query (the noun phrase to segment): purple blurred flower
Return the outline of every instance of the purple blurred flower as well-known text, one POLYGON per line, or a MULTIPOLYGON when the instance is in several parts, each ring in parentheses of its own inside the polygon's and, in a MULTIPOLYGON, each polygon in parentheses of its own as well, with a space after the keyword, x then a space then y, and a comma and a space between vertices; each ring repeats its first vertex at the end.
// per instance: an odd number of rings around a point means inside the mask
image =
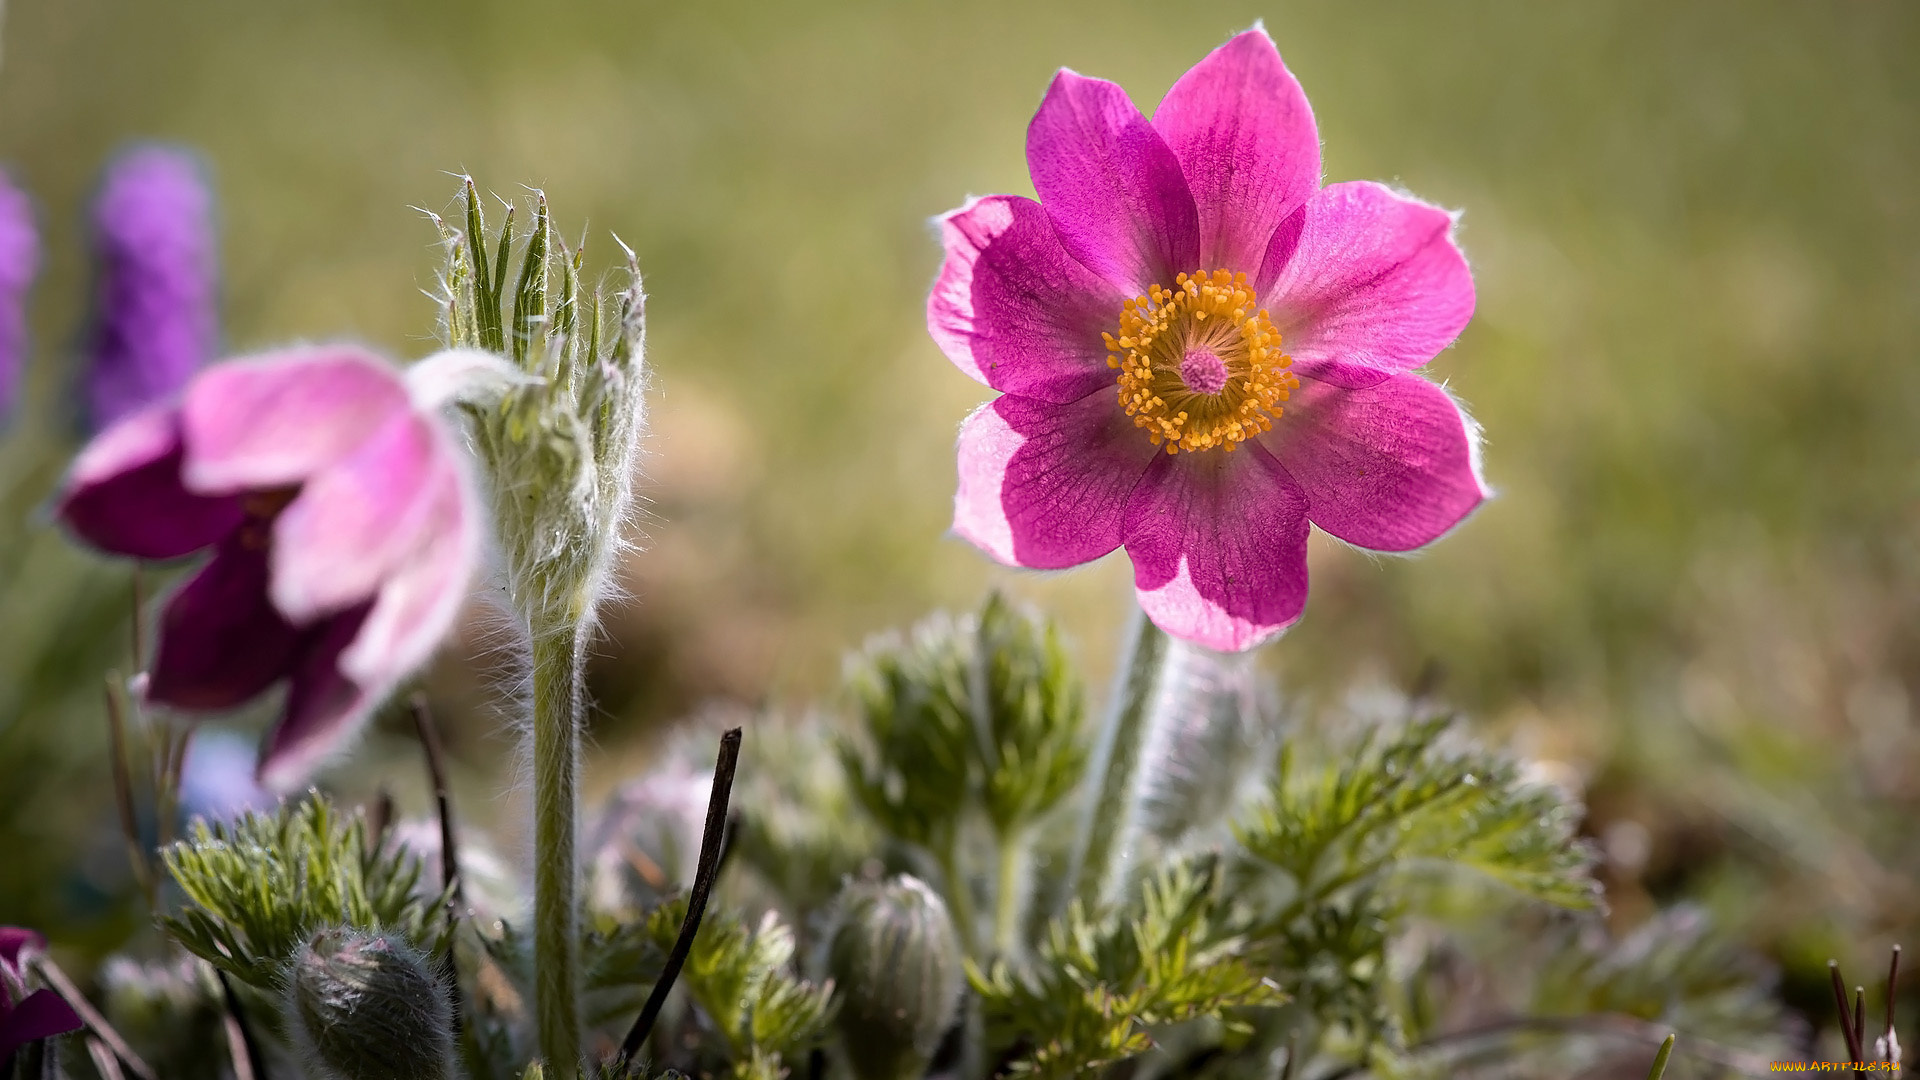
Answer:
POLYGON ((273 807, 278 800, 256 780, 257 750, 248 738, 236 732, 202 727, 195 732, 183 763, 179 784, 179 804, 182 815, 189 818, 196 816, 215 821, 235 818, 250 810, 263 810, 273 807))
POLYGON ((25 301, 28 288, 37 274, 40 251, 30 200, 10 182, 5 173, 0 173, 0 420, 10 414, 24 370, 27 346, 25 301))
POLYGON ((928 304, 929 332, 965 373, 1004 394, 968 418, 959 436, 955 530, 1004 564, 1051 569, 1087 563, 1123 545, 1132 561, 1139 604, 1167 633, 1221 650, 1243 650, 1275 635, 1299 617, 1306 601, 1309 522, 1360 548, 1399 552, 1421 547, 1453 527, 1488 496, 1478 470, 1477 430, 1445 390, 1415 373, 1457 337, 1474 312, 1474 287, 1448 212, 1367 181, 1321 185, 1320 142, 1307 98, 1264 31, 1255 27, 1212 52, 1174 84, 1149 122, 1117 84, 1061 71, 1027 130, 1027 158, 1039 201, 1002 195, 976 199, 941 219, 947 258, 928 304))
POLYGON ((105 551, 146 559, 172 559, 211 548, 214 556, 165 602, 147 700, 182 710, 219 710, 237 707, 285 679, 289 686, 283 714, 267 734, 257 769, 261 782, 278 791, 299 785, 322 758, 342 744, 401 679, 426 660, 453 624, 477 559, 480 521, 464 460, 434 401, 420 401, 400 372, 377 356, 351 346, 302 347, 219 364, 196 375, 179 398, 134 413, 99 435, 77 456, 57 511, 76 536, 105 551))
POLYGON ((45 950, 46 938, 34 931, 18 927, 0 926, 0 1067, 4 1067, 15 1052, 27 1043, 82 1029, 82 1020, 66 1000, 51 990, 43 989, 27 992, 25 988, 26 953, 45 950))
POLYGON ((108 169, 92 213, 97 276, 94 319, 87 343, 89 365, 85 386, 92 430, 99 431, 142 407, 175 394, 214 353, 217 333, 215 255, 211 197, 195 157, 177 149, 149 147, 122 154, 108 169))

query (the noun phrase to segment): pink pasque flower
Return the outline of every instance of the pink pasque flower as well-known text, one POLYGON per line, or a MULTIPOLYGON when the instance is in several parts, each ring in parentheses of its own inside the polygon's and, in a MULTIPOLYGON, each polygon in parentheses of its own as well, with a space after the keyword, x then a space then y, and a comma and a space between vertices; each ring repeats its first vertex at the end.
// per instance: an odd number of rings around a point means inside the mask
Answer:
POLYGON ((358 347, 303 347, 219 364, 197 374, 177 399, 135 412, 98 435, 75 459, 57 513, 76 536, 105 551, 143 559, 173 559, 211 548, 213 557, 166 601, 146 692, 148 701, 184 710, 223 710, 243 704, 283 679, 289 684, 283 713, 266 736, 258 768, 263 783, 282 790, 299 785, 321 758, 341 744, 404 676, 425 661, 454 622, 477 559, 480 522, 465 462, 446 424, 394 366, 358 347))
POLYGON ((1265 32, 1256 26, 1217 49, 1176 82, 1149 122, 1117 84, 1060 71, 1028 129, 1027 156, 1039 202, 1007 194, 974 199, 941 219, 946 259, 929 301, 929 330, 956 366, 1004 395, 973 413, 959 433, 955 530, 1003 563, 1032 568, 1074 567, 1124 546, 1134 565, 1138 602, 1166 632, 1216 649, 1245 650, 1293 624, 1306 604, 1308 522, 1357 547, 1398 553, 1425 545, 1458 523, 1489 494, 1478 472, 1477 429, 1442 388, 1414 373, 1458 336, 1474 310, 1474 287, 1448 212, 1365 181, 1322 186, 1318 136, 1306 97, 1265 32))

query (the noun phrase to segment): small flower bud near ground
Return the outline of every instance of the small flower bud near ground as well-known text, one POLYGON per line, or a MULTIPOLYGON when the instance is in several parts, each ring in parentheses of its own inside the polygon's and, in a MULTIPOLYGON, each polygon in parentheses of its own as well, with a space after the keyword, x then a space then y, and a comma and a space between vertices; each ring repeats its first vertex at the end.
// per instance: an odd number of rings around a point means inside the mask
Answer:
POLYGON ((446 989, 433 973, 428 959, 397 936, 344 929, 322 930, 295 951, 287 1002, 288 1024, 307 1053, 313 1074, 332 1080, 449 1080, 456 1075, 452 1008, 446 989))
POLYGON ((920 879, 904 875, 881 884, 852 884, 841 894, 842 919, 828 947, 828 966, 841 1000, 838 1022, 849 1067, 860 1080, 901 1080, 922 1075, 941 1039, 957 1018, 964 979, 962 947, 942 898, 920 879))

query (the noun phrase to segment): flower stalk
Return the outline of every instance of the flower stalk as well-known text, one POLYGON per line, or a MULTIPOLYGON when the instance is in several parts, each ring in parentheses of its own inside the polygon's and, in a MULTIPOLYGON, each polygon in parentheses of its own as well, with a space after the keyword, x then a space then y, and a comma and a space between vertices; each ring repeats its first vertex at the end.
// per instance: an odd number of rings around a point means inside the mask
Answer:
POLYGON ((1014 957, 1020 949, 1020 924, 1031 893, 1029 866, 1029 834, 1026 828, 1016 828, 999 838, 997 892, 993 929, 994 952, 1001 957, 1014 957))
POLYGON ((532 653, 534 842, 536 1018, 541 1056, 559 1071, 563 1063, 580 1061, 578 903, 577 837, 581 686, 583 633, 563 627, 534 631, 532 653))
POLYGON ((1125 659, 1115 677, 1113 698, 1092 761, 1092 769, 1101 778, 1085 817, 1074 863, 1075 896, 1091 906, 1111 897, 1123 878, 1131 855, 1137 805, 1143 785, 1143 751, 1150 740, 1155 713, 1154 701, 1175 642, 1137 608, 1131 620, 1125 659))
POLYGON ((488 480, 506 597, 528 638, 533 779, 535 1014, 540 1054, 548 1073, 562 1080, 579 1074, 582 1046, 578 914, 580 887, 578 783, 584 652, 595 626, 597 606, 611 590, 642 421, 644 298, 636 262, 628 250, 626 287, 608 292, 582 283, 582 252, 569 249, 553 229, 544 196, 535 192, 532 219, 520 244, 518 275, 509 283, 509 261, 515 249, 513 215, 509 210, 490 254, 479 190, 470 179, 464 183, 464 229, 434 216, 447 248, 441 334, 453 357, 472 368, 471 392, 457 397, 467 416, 469 438, 488 480))

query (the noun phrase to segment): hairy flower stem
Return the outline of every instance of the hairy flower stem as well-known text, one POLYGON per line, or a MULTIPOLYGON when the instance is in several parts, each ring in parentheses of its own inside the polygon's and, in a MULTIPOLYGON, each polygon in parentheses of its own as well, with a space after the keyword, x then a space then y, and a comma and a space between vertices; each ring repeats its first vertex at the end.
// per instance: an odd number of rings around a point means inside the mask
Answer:
POLYGON ((1026 871, 1029 842, 1028 829, 1016 827, 999 839, 999 867, 993 937, 994 950, 1001 958, 1016 959, 1020 946, 1020 924, 1031 887, 1026 871))
POLYGON ((577 915, 577 862, 576 849, 582 664, 585 627, 577 620, 555 627, 532 627, 532 667, 535 888, 534 908, 535 1010, 540 1055, 555 1080, 570 1080, 578 1074, 581 1052, 577 915))
POLYGON ((939 845, 936 854, 939 868, 947 884, 947 896, 953 920, 964 945, 970 952, 978 942, 977 917, 974 908, 971 881, 960 872, 959 839, 955 837, 939 845))
POLYGON ((1125 658, 1115 678, 1115 691, 1091 766, 1101 780, 1093 801, 1088 807, 1074 861, 1075 897, 1091 909, 1110 900, 1124 878, 1130 851, 1130 834, 1135 831, 1144 749, 1152 734, 1156 690, 1173 649, 1172 640, 1138 610, 1134 611, 1125 658))

